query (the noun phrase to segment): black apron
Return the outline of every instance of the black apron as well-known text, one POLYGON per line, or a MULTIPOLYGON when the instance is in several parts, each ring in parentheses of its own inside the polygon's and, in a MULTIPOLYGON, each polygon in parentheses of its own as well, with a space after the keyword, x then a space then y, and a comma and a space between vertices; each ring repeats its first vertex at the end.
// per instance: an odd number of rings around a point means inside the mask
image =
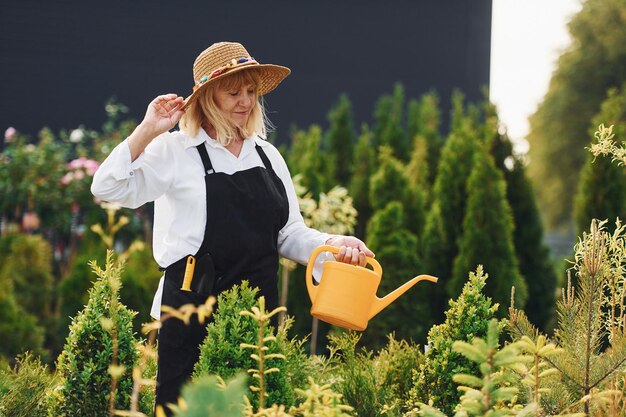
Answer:
MULTIPOLYGON (((241 283, 244 279, 250 282, 251 287, 258 287, 266 302, 266 308, 270 311, 278 306, 278 255, 277 244, 278 234, 287 221, 289 213, 288 199, 283 183, 274 171, 269 159, 259 145, 254 146, 265 167, 256 167, 230 175, 214 171, 204 142, 197 146, 204 166, 207 203, 207 219, 203 241, 196 256, 198 268, 203 257, 207 257, 212 261, 215 279, 212 293, 217 296, 221 292, 241 283)), ((206 336, 206 323, 199 324, 194 314, 188 326, 178 319, 169 319, 164 321, 158 337, 158 365, 156 403, 162 405, 168 415, 167 403, 176 403, 182 385, 188 380, 199 357, 199 347, 206 336)), ((189 303, 200 305, 206 301, 206 295, 180 290, 182 274, 170 274, 166 271, 163 288, 162 304, 176 308, 189 303)), ((174 264, 186 263, 186 257, 174 264)))

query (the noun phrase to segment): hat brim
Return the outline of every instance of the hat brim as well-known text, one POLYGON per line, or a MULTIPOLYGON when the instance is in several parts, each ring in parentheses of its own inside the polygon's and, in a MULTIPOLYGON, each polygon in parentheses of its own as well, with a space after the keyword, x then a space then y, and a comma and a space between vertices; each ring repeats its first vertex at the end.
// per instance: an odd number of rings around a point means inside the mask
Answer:
POLYGON ((182 110, 186 109, 189 105, 195 101, 209 85, 220 79, 241 71, 253 69, 260 72, 260 82, 258 88, 258 95, 261 96, 270 92, 276 88, 292 71, 288 68, 283 66, 271 64, 260 64, 256 65, 249 65, 233 68, 224 73, 214 77, 207 81, 199 87, 189 96, 185 100, 182 110))

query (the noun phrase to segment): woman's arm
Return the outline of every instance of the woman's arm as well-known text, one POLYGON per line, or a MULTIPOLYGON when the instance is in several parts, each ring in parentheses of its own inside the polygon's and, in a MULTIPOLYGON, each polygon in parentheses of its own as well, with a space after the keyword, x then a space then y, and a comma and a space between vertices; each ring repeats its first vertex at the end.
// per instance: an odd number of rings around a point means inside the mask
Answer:
POLYGON ((275 148, 271 150, 277 154, 277 164, 273 164, 278 175, 284 184, 289 202, 289 218, 286 224, 280 232, 278 240, 279 251, 281 255, 298 262, 302 264, 306 264, 311 253, 315 247, 325 244, 340 247, 340 253, 335 256, 337 261, 365 266, 366 262, 365 256, 374 256, 373 252, 358 238, 350 236, 329 235, 306 226, 300 212, 297 197, 287 165, 275 148))
POLYGON ((183 99, 173 94, 169 94, 155 98, 149 105, 144 119, 124 142, 120 143, 111 153, 102 164, 94 176, 91 188, 93 195, 105 201, 114 202, 130 208, 136 208, 149 201, 153 201, 165 192, 171 183, 175 169, 175 163, 168 151, 169 130, 175 125, 183 114, 181 110, 183 99), (154 141, 155 146, 147 147, 154 141), (156 144, 157 137, 160 142, 156 144))

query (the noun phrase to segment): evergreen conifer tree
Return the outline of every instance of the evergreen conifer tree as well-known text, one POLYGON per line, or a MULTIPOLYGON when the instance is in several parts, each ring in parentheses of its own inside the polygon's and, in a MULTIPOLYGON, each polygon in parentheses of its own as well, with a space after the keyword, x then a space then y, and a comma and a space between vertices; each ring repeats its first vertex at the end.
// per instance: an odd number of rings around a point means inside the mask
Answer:
MULTIPOLYGON (((592 219, 608 219, 611 223, 617 218, 626 219, 626 174, 621 166, 611 162, 609 158, 596 158, 588 152, 586 163, 582 170, 575 201, 574 212, 578 234, 582 234, 587 228, 592 219)), ((610 89, 606 100, 602 103, 600 113, 593 119, 592 130, 596 129, 599 124, 613 125, 613 131, 617 138, 626 138, 626 84, 623 85, 621 94, 618 89, 610 89)))
POLYGON ((382 96, 377 103, 375 111, 375 123, 374 130, 375 144, 376 148, 383 145, 389 146, 393 149, 393 153, 395 157, 403 161, 407 161, 410 142, 404 127, 404 122, 403 113, 405 102, 404 87, 399 83, 394 86, 394 90, 392 96, 382 96))
POLYGON ((527 285, 520 272, 513 244, 513 234, 514 228, 510 207, 506 199, 505 183, 501 173, 496 167, 492 157, 481 147, 474 155, 474 165, 467 186, 468 195, 467 206, 463 222, 463 232, 460 239, 458 255, 454 262, 453 274, 448 289, 452 295, 459 294, 465 283, 467 272, 482 264, 492 277, 486 288, 486 294, 492 297, 494 301, 506 306, 510 298, 512 285, 516 288, 515 293, 517 305, 524 306, 527 298, 527 285))
POLYGON ((430 179, 431 173, 429 162, 429 153, 430 147, 428 142, 424 136, 416 135, 413 139, 413 145, 406 171, 411 186, 420 188, 425 191, 429 191, 431 187, 430 179))
POLYGON ((73 416, 96 416, 108 417, 112 413, 111 406, 118 410, 128 410, 130 403, 130 398, 133 387, 132 369, 139 359, 131 321, 135 314, 119 302, 120 279, 123 263, 113 260, 113 253, 109 250, 104 271, 93 264, 94 270, 99 277, 90 291, 89 301, 85 307, 74 319, 63 351, 58 359, 57 368, 64 382, 59 392, 59 401, 55 406, 54 415, 73 416), (111 400, 112 386, 112 376, 110 372, 115 372, 117 381, 115 392, 115 399, 111 400), (114 364, 123 367, 118 369, 109 368, 114 364))
POLYGON ((335 167, 335 180, 340 184, 346 186, 349 182, 352 174, 353 164, 353 150, 356 140, 356 133, 353 125, 352 106, 346 94, 340 96, 337 105, 328 113, 328 119, 330 124, 328 132, 326 133, 325 142, 328 151, 332 157, 331 165, 335 167))
POLYGON ((413 141, 413 152, 415 151, 416 137, 420 137, 426 144, 428 163, 428 183, 432 185, 435 181, 435 175, 437 172, 437 165, 444 141, 439 130, 441 123, 441 111, 439 107, 439 97, 436 92, 430 92, 420 97, 419 101, 413 100, 409 101, 408 122, 409 139, 413 141))
POLYGON ((308 131, 295 131, 292 135, 292 145, 287 157, 287 161, 292 175, 302 174, 302 185, 311 192, 316 200, 319 198, 319 194, 329 189, 331 180, 334 176, 334 169, 328 161, 325 153, 321 152, 322 138, 321 128, 316 125, 312 125, 308 131))
POLYGON ((421 235, 425 220, 424 198, 421 188, 410 186, 404 165, 392 155, 393 151, 389 146, 381 146, 379 149, 379 167, 375 174, 371 177, 370 184, 370 200, 373 210, 379 210, 385 208, 391 201, 397 201, 403 206, 405 221, 404 227, 413 233, 416 237, 421 235))
POLYGON ((556 273, 550 257, 549 250, 543 241, 543 228, 532 185, 527 175, 523 160, 513 155, 512 144, 506 135, 497 135, 492 144, 491 152, 497 167, 503 173, 506 184, 506 196, 512 211, 514 226, 513 241, 522 276, 525 278, 528 288, 528 299, 526 305, 527 314, 530 320, 542 329, 547 329, 552 326, 557 280, 556 273))
MULTIPOLYGON (((383 277, 378 292, 379 296, 384 296, 421 272, 421 267, 417 254, 417 239, 405 226, 404 209, 401 203, 397 201, 391 201, 383 209, 377 210, 371 219, 368 228, 367 242, 369 246, 376 254, 376 258, 383 267, 383 277)), ((393 330, 399 339, 412 339, 418 341, 423 341, 431 321, 428 299, 432 285, 420 283, 398 299, 369 322, 368 328, 363 336, 363 340, 369 347, 376 348, 382 347, 386 341, 386 335, 393 330)))
POLYGON ((434 322, 439 324, 443 319, 443 315, 449 299, 446 289, 448 279, 441 279, 448 274, 450 270, 450 265, 446 263, 447 259, 443 256, 448 246, 445 235, 444 223, 438 201, 434 202, 427 214, 423 237, 420 242, 419 253, 420 253, 425 273, 439 278, 438 284, 432 291, 430 295, 430 300, 431 310, 434 322))
POLYGON ((449 308, 445 314, 445 322, 432 327, 428 334, 428 349, 424 360, 414 374, 410 397, 409 404, 433 402, 435 406, 450 416, 461 396, 453 380, 453 376, 458 373, 476 374, 479 367, 452 349, 454 341, 470 341, 476 337, 486 337, 490 320, 494 318, 498 305, 493 305, 490 298, 486 297, 483 291, 488 275, 484 273, 480 265, 474 273, 470 273, 469 278, 460 295, 457 299, 449 301, 449 308))
POLYGON ((477 144, 477 139, 469 130, 460 128, 449 136, 442 151, 438 166, 437 177, 433 189, 431 212, 435 206, 440 213, 429 215, 424 239, 434 248, 438 248, 437 252, 431 251, 431 256, 425 256, 425 269, 440 278, 442 284, 448 281, 452 274, 452 264, 458 253, 458 240, 461 235, 467 196, 466 185, 472 166, 472 160, 477 144), (438 230, 441 225, 442 230, 438 230))
POLYGON ((375 159, 374 150, 372 146, 372 134, 364 125, 362 134, 360 135, 354 151, 355 170, 350 181, 349 192, 353 199, 354 206, 357 211, 357 224, 355 228, 355 235, 360 238, 365 238, 366 226, 371 216, 372 211, 370 203, 369 190, 369 183, 371 175, 375 172, 375 159))

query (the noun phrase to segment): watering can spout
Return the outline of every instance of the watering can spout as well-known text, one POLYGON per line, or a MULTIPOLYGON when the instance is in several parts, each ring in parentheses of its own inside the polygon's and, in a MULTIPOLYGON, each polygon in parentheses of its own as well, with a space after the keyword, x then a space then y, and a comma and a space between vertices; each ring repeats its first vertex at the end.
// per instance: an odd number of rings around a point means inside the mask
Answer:
POLYGON ((438 278, 428 275, 420 275, 415 277, 398 288, 384 297, 382 298, 375 297, 374 301, 373 301, 368 320, 375 316, 377 314, 398 298, 413 286, 419 282, 424 280, 432 282, 437 284, 438 278))

